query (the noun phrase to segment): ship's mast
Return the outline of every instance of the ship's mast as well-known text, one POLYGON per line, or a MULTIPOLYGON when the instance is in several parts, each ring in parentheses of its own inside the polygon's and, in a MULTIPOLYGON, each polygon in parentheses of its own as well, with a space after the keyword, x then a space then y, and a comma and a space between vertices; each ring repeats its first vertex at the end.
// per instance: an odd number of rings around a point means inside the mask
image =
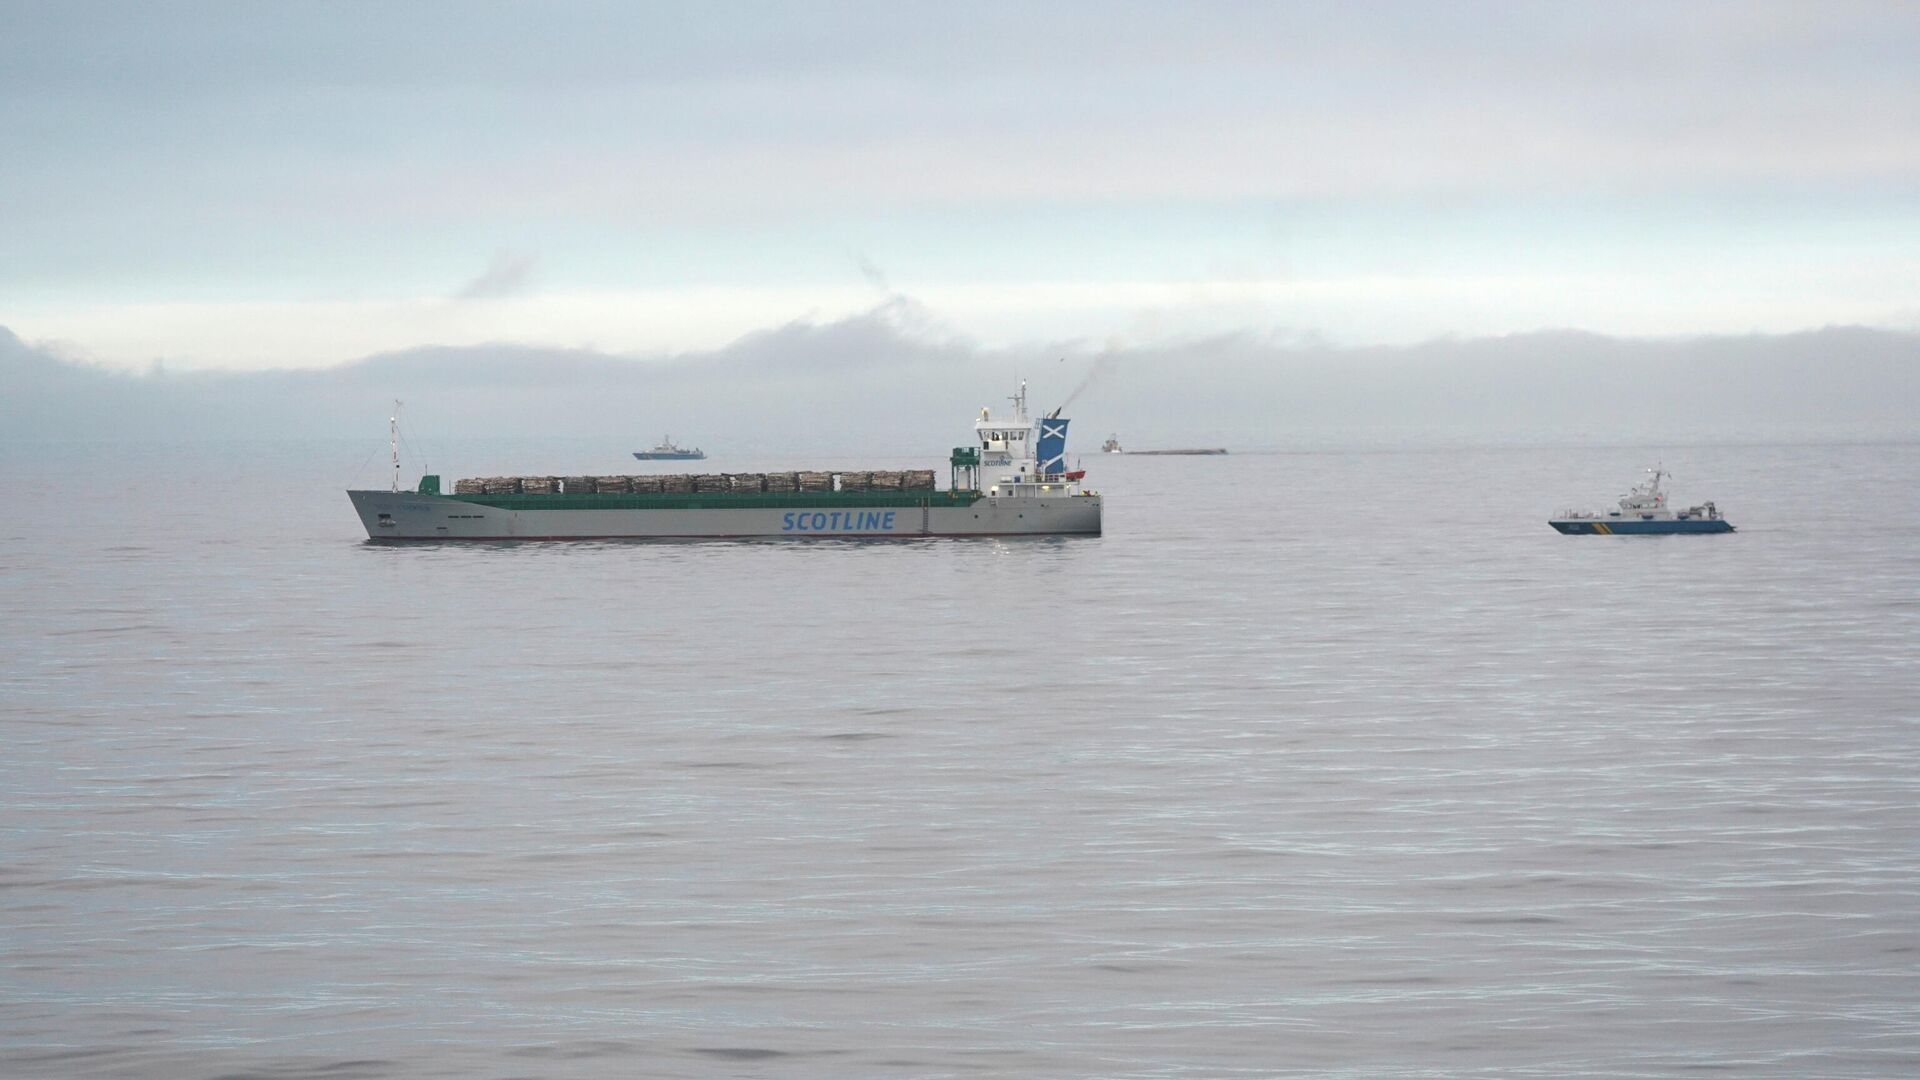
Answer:
POLYGON ((390 418, 390 447, 393 472, 392 481, 392 490, 395 494, 399 491, 400 473, 400 465, 398 455, 398 438, 397 417, 402 405, 400 399, 395 399, 393 403, 393 412, 390 418))

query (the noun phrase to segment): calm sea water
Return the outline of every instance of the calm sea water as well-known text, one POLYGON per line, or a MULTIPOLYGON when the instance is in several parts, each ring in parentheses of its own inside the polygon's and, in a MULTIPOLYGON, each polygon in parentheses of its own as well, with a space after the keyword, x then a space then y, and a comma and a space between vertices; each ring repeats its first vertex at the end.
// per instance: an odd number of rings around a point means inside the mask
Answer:
MULTIPOLYGON (((0 548, 0 1075, 11 1077, 1045 1077, 1915 1075, 1920 1056, 1920 446, 1550 447, 1087 459, 1110 502, 1104 538, 1013 542, 586 544, 382 549, 367 544, 341 490, 366 447, 14 447, 0 451, 8 497, 0 548), (1716 499, 1741 532, 1708 538, 1558 537, 1542 520, 1562 504, 1603 504, 1657 456, 1678 473, 1677 496, 1716 499)), ((553 448, 468 447, 447 473, 620 468, 553 448)))

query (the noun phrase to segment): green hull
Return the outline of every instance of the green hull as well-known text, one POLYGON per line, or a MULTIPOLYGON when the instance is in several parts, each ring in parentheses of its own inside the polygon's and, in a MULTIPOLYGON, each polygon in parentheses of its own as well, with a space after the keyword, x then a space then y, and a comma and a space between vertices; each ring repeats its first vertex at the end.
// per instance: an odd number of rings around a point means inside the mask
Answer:
POLYGON ((821 509, 854 509, 884 507, 968 507, 983 497, 978 491, 919 490, 878 490, 808 493, 722 492, 655 494, 511 494, 489 495, 461 494, 440 497, 510 511, 591 510, 821 509))

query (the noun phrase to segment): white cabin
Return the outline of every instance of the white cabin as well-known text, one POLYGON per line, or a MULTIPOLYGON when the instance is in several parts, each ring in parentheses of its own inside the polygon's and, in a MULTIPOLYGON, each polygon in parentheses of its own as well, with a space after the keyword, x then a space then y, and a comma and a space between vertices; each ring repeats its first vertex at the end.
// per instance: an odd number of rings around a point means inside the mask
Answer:
POLYGON ((1647 470, 1648 478, 1632 488, 1617 501, 1618 509, 1607 511, 1564 510, 1553 520, 1570 521, 1606 521, 1616 519, 1635 519, 1645 521, 1721 520, 1721 515, 1713 501, 1675 512, 1669 505, 1661 482, 1669 476, 1661 465, 1647 470))
POLYGON ((975 425, 975 442, 979 449, 978 489, 991 498, 1074 495, 1080 492, 1079 480, 1066 479, 1059 463, 1055 463, 1056 472, 1048 473, 1039 458, 1040 425, 1029 414, 1027 408, 1027 385, 1023 379, 1016 395, 1011 397, 1011 414, 996 418, 988 408, 983 408, 975 425))

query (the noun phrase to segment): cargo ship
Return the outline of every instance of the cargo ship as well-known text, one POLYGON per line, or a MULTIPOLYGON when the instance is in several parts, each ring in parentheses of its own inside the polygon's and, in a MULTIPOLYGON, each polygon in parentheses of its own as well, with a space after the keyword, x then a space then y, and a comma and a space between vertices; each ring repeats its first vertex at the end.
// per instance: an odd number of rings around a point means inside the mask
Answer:
POLYGON ((1618 500, 1618 509, 1603 511, 1564 511, 1548 521, 1559 533, 1573 535, 1641 535, 1726 533, 1735 531, 1734 526, 1725 520, 1713 502, 1675 511, 1668 504, 1660 482, 1669 475, 1660 466, 1649 470, 1649 478, 1636 486, 1618 500))
POLYGON ((464 479, 442 494, 439 476, 423 475, 414 491, 400 489, 397 424, 394 428, 393 481, 390 490, 349 490, 348 495, 372 542, 745 538, 891 538, 1101 534, 1101 496, 1083 489, 1081 470, 1067 470, 1065 446, 1069 421, 1054 413, 1035 419, 1028 415, 1026 385, 1022 383, 1006 415, 983 408, 974 424, 973 444, 952 449, 948 488, 936 488, 934 470, 801 470, 787 472, 628 476, 528 476, 464 479))
POLYGON ((633 452, 633 457, 640 460, 703 460, 706 456, 700 448, 687 449, 679 447, 673 443, 670 436, 665 436, 660 443, 648 450, 633 452))

